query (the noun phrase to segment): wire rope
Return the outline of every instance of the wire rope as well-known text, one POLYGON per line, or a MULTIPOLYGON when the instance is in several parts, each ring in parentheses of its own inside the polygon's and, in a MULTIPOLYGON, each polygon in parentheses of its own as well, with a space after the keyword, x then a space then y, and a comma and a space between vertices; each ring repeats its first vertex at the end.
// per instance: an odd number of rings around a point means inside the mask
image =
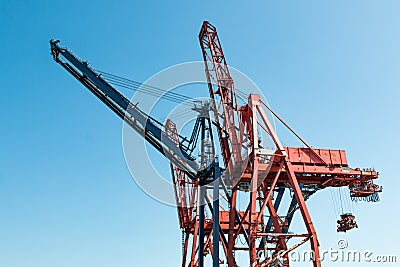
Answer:
MULTIPOLYGON (((125 88, 140 92, 149 94, 155 96, 159 96, 165 99, 176 102, 190 101, 194 99, 185 95, 174 92, 169 91, 161 88, 149 85, 136 81, 129 79, 107 72, 99 70, 95 70, 98 72, 107 80, 120 86, 125 88)), ((237 95, 245 101, 247 100, 248 94, 240 90, 235 88, 237 95)))
POLYGON ((333 206, 335 214, 335 216, 338 216, 339 212, 338 213, 336 202, 333 191, 335 189, 331 188, 330 189, 330 193, 333 206))
POLYGON ((176 99, 185 100, 192 100, 192 98, 185 95, 174 92, 157 87, 146 84, 129 79, 119 76, 106 72, 100 70, 96 70, 106 78, 106 79, 111 80, 127 85, 129 85, 135 88, 140 90, 154 92, 158 92, 160 95, 167 94, 171 97, 175 97, 176 99))
POLYGON ((140 87, 131 86, 125 83, 110 79, 105 78, 114 85, 127 89, 135 91, 139 93, 141 93, 149 95, 163 99, 173 102, 189 106, 193 106, 191 104, 186 102, 189 99, 183 99, 172 96, 168 93, 162 94, 161 93, 143 89, 140 87))

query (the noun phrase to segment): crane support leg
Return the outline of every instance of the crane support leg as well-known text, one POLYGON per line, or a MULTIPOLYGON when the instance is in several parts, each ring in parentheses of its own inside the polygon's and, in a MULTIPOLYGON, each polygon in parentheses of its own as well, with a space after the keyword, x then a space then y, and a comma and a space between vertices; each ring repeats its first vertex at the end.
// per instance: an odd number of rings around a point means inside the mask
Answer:
POLYGON ((219 192, 220 170, 219 166, 218 157, 215 157, 214 166, 214 174, 213 195, 213 249, 214 247, 213 254, 213 267, 219 267, 219 238, 220 234, 219 227, 220 229, 219 218, 219 192))

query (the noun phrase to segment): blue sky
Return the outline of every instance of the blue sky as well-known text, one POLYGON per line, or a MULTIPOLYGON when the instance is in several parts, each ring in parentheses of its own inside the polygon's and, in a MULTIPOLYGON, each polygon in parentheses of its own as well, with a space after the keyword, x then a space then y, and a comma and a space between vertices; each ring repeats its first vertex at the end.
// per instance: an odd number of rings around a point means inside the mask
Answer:
MULTIPOLYGON (((53 61, 50 55, 48 40, 56 37, 97 68, 142 82, 161 69, 179 63, 202 59, 197 35, 203 20, 208 20, 217 26, 228 63, 246 74, 259 85, 271 106, 313 146, 346 149, 350 163, 354 167, 375 167, 381 174, 379 183, 385 187, 381 202, 373 204, 360 204, 355 211, 360 228, 344 236, 336 234, 336 217, 328 190, 317 193, 309 200, 309 207, 318 231, 322 248, 334 246, 339 238, 346 238, 352 249, 369 249, 377 254, 400 255, 398 246, 399 234, 396 225, 400 217, 397 213, 398 175, 399 128, 400 68, 399 1, 344 0, 332 1, 254 1, 250 2, 178 1, 16 1, 0 0, 0 64, 1 78, 0 117, 1 122, 0 163, 0 267, 46 267, 167 266, 178 266, 180 261, 181 239, 175 209, 156 202, 141 191, 131 178, 125 163, 121 144, 122 122, 53 61)), ((342 266, 344 263, 327 263, 326 266, 342 266)), ((290 145, 289 137, 284 143, 290 145)))

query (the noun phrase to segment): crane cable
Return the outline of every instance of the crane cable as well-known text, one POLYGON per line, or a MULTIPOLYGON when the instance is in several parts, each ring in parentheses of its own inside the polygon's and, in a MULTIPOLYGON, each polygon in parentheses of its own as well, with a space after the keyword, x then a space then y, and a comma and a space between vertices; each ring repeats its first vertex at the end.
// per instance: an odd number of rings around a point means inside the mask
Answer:
POLYGON ((334 191, 333 190, 335 189, 331 188, 330 189, 330 193, 333 206, 335 214, 335 216, 338 216, 340 212, 339 211, 336 198, 334 195, 334 191))
POLYGON ((340 187, 338 191, 338 192, 340 204, 341 210, 342 215, 344 212, 343 206, 342 195, 340 189, 340 187))
POLYGON ((142 83, 128 79, 112 74, 103 71, 97 70, 95 71, 99 72, 104 78, 104 79, 108 81, 114 85, 140 93, 146 94, 161 98, 173 102, 183 104, 188 106, 192 106, 192 104, 186 102, 191 100, 192 102, 193 98, 177 93, 173 92, 153 86, 142 83))
MULTIPOLYGON (((189 103, 185 103, 185 101, 191 101, 194 99, 185 95, 174 92, 169 91, 161 88, 149 85, 136 81, 129 79, 113 74, 99 70, 95 70, 98 72, 107 80, 116 85, 121 87, 142 93, 148 94, 154 96, 158 96, 167 100, 174 102, 190 105, 189 103)), ((248 94, 236 88, 235 89, 238 96, 244 100, 247 98, 248 94)))
POLYGON ((348 212, 349 210, 348 201, 347 201, 348 199, 346 194, 345 193, 344 191, 343 193, 343 187, 341 187, 341 192, 343 196, 345 208, 348 212))
POLYGON ((346 189, 344 187, 340 187, 341 193, 343 195, 344 203, 346 211, 351 212, 353 212, 352 207, 350 201, 350 199, 346 193, 346 189))
POLYGON ((193 110, 185 110, 185 111, 168 115, 159 119, 162 121, 163 121, 167 119, 172 119, 176 120, 184 117, 189 115, 191 115, 189 114, 193 112, 193 110))

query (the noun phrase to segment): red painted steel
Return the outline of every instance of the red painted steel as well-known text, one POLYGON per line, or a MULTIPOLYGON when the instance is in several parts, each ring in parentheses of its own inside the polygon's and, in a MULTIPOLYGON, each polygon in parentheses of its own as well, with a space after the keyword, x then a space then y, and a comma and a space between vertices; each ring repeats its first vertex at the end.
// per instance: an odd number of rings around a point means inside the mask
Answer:
MULTIPOLYGON (((289 266, 288 253, 308 242, 315 255, 312 265, 316 267, 321 266, 317 234, 305 201, 308 196, 301 187, 305 186, 309 188, 315 186, 319 188, 349 186, 353 197, 365 197, 382 191, 382 188, 374 184, 373 180, 379 177, 375 170, 364 170, 349 168, 345 150, 312 148, 296 133, 256 94, 249 95, 247 104, 239 107, 236 98, 236 89, 224 56, 216 28, 206 21, 202 25, 199 38, 202 49, 211 100, 211 109, 219 139, 220 150, 224 161, 224 166, 228 175, 222 180, 229 189, 229 196, 222 197, 220 202, 225 202, 224 209, 219 212, 220 228, 220 243, 223 248, 223 255, 220 255, 220 262, 232 267, 237 265, 235 254, 240 251, 248 251, 249 267, 273 266, 279 259, 281 266, 289 266), (296 199, 294 209, 298 209, 305 229, 304 233, 287 233, 290 221, 279 213, 273 202, 277 197, 277 193, 282 186, 288 187, 296 199), (271 113, 294 133, 306 147, 283 147, 266 113, 271 113), (268 135, 275 145, 275 150, 271 155, 264 154, 260 138, 264 135, 268 135), (238 204, 239 189, 247 191, 247 208, 240 210, 238 204), (246 159, 243 152, 244 148, 248 154, 249 161, 238 176, 235 171, 246 159), (287 244, 289 238, 300 238, 292 247, 287 244), (238 246, 238 238, 247 240, 245 245, 238 246), (272 252, 261 259, 259 253, 272 252), (272 221, 268 229, 266 218, 272 221)), ((204 223, 205 234, 204 241, 204 256, 212 252, 212 216, 206 214, 205 222, 199 222, 199 184, 195 181, 190 181, 178 168, 171 165, 177 201, 180 224, 184 234, 183 243, 183 257, 182 266, 198 266, 198 238, 199 224, 204 223)), ((344 215, 339 222, 338 232, 357 227, 353 215, 344 215)), ((169 120, 165 126, 171 130, 171 137, 177 134, 175 125, 169 120)), ((212 205, 208 204, 211 210, 212 205)))
POLYGON ((356 222, 355 221, 355 216, 351 214, 347 213, 348 214, 342 214, 340 218, 341 219, 337 221, 338 226, 337 227, 337 232, 345 232, 354 228, 358 228, 358 226, 356 222))

